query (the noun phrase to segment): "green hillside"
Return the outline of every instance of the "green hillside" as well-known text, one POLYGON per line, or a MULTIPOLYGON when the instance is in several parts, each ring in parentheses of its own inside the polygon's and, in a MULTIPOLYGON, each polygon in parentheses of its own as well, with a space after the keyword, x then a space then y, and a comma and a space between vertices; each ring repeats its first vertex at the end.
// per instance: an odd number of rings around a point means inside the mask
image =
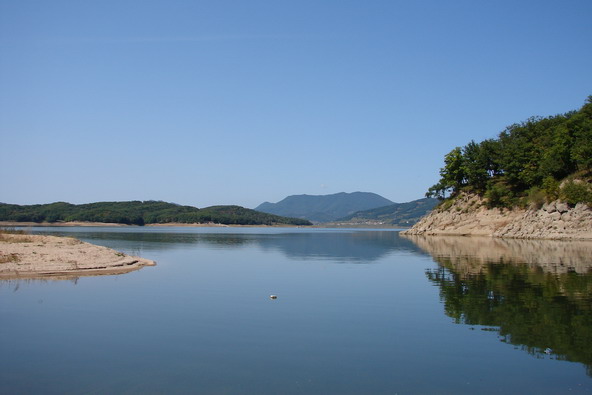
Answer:
POLYGON ((592 205, 592 95, 580 110, 545 118, 533 117, 522 123, 509 126, 495 139, 488 139, 478 143, 472 141, 464 147, 456 147, 445 156, 440 181, 430 188, 426 196, 439 198, 454 197, 461 191, 472 192, 486 197, 490 207, 502 207, 525 206, 531 204, 539 205, 547 201, 560 199, 570 204, 582 202, 592 205))
POLYGON ((368 210, 360 211, 337 220, 337 222, 361 223, 372 222, 380 222, 387 225, 402 226, 410 226, 416 223, 422 217, 431 211, 438 203, 438 199, 430 198, 425 198, 405 203, 395 203, 390 205, 368 210))
POLYGON ((31 222, 46 222, 73 221, 115 223, 139 225, 170 223, 214 223, 232 225, 274 225, 278 224, 297 225, 311 225, 310 221, 293 218, 289 218, 263 213, 237 206, 214 206, 202 209, 158 201, 130 201, 128 202, 102 202, 78 205, 62 202, 38 205, 28 205, 24 206, 0 203, 0 221, 31 222))

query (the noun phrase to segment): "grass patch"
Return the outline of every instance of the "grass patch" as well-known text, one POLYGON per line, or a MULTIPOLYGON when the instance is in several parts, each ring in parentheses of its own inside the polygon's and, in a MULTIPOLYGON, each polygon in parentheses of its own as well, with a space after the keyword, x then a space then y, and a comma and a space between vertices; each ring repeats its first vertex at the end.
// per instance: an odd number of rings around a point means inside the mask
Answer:
POLYGON ((26 230, 10 228, 0 228, 0 241, 12 243, 26 243, 34 241, 32 237, 27 237, 31 234, 26 230))
POLYGON ((0 228, 0 234, 5 234, 22 235, 26 235, 31 234, 26 230, 22 229, 18 229, 10 227, 8 228, 0 228))
POLYGON ((456 199, 456 197, 452 197, 442 201, 436 208, 442 211, 447 211, 454 203, 456 199))
POLYGON ((1 254, 0 257, 0 264, 4 263, 19 262, 20 260, 18 254, 12 253, 10 254, 1 254))

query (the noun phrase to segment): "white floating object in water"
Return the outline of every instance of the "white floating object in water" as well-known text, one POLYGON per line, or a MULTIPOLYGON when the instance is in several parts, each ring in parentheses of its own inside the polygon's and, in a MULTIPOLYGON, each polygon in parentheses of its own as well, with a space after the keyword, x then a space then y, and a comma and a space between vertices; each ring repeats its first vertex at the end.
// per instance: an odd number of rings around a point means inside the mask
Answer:
POLYGON ((277 299, 277 295, 270 295, 270 299, 277 299))
POLYGON ((547 354, 551 354, 552 353, 552 349, 551 348, 547 348, 543 351, 547 354))

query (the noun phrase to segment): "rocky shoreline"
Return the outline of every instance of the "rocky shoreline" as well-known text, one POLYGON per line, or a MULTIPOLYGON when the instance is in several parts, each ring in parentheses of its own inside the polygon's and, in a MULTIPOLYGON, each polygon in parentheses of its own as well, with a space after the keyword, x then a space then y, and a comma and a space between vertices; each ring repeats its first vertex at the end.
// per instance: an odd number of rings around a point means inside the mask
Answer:
POLYGON ((469 236, 485 236, 507 238, 569 240, 592 240, 592 209, 584 203, 580 203, 572 207, 559 200, 544 204, 540 208, 518 209, 488 209, 484 203, 484 199, 476 195, 464 194, 458 197, 448 208, 437 207, 410 229, 400 233, 410 235, 446 235, 469 236))
POLYGON ((0 233, 0 279, 41 278, 47 277, 56 278, 65 278, 128 273, 146 266, 154 266, 155 262, 147 259, 127 255, 109 248, 95 245, 68 237, 45 236, 37 235, 0 233))

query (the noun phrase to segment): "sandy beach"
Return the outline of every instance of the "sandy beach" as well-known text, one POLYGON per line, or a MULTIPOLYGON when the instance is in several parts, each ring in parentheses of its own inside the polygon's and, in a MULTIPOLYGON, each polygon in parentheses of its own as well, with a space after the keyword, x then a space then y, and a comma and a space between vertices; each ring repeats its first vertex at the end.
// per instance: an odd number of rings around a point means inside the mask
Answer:
POLYGON ((112 249, 87 243, 70 237, 43 236, 39 235, 0 233, 0 279, 59 277, 71 277, 118 274, 130 272, 146 266, 154 266, 155 262, 147 259, 127 255, 112 249))

